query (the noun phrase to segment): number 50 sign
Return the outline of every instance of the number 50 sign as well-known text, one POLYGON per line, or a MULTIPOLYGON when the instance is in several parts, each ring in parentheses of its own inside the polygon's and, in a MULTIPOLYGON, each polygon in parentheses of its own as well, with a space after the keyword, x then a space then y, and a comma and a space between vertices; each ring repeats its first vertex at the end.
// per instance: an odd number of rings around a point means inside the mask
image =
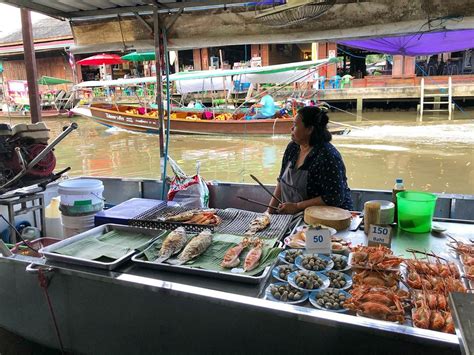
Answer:
POLYGON ((306 233, 306 249, 310 252, 315 253, 326 254, 330 254, 331 250, 331 234, 329 230, 325 228, 318 228, 310 227, 306 233))

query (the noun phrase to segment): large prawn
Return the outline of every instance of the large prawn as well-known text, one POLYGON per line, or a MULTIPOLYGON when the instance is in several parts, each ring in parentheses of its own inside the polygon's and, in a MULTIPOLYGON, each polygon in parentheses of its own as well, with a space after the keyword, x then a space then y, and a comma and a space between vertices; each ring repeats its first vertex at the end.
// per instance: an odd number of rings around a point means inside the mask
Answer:
POLYGON ((242 252, 249 244, 249 240, 248 238, 244 238, 240 243, 228 249, 224 256, 221 266, 224 268, 231 268, 235 267, 240 264, 240 261, 239 256, 242 252))
POLYGON ((244 264, 244 271, 250 271, 254 269, 259 265, 260 259, 262 255, 263 249, 263 243, 260 239, 256 238, 252 240, 253 247, 248 253, 245 259, 244 264))

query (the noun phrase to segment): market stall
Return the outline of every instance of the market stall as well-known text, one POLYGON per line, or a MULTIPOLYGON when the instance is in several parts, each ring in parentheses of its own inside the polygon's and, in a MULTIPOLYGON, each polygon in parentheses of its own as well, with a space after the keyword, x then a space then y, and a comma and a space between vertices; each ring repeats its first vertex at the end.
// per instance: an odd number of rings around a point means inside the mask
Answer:
MULTIPOLYGON (((255 352, 269 351, 279 353, 291 351, 308 351, 337 352, 347 350, 348 345, 362 347, 367 351, 384 348, 389 352, 414 351, 458 352, 460 347, 457 335, 412 327, 413 311, 416 300, 411 298, 404 303, 405 308, 397 322, 373 319, 358 312, 349 311, 342 313, 315 308, 315 298, 294 304, 273 299, 268 292, 282 275, 273 272, 276 265, 288 265, 281 242, 288 244, 288 235, 296 232, 297 225, 302 225, 302 218, 284 218, 279 220, 272 219, 269 225, 255 233, 258 237, 273 236, 277 252, 272 258, 261 261, 266 263, 253 280, 244 279, 242 270, 211 269, 215 266, 201 265, 193 271, 192 263, 180 265, 151 262, 150 268, 143 252, 136 251, 112 267, 102 267, 92 259, 89 263, 78 262, 64 253, 51 257, 56 251, 84 238, 79 235, 42 249, 46 258, 37 258, 18 254, 1 258, 0 278, 5 292, 2 305, 3 327, 10 329, 21 329, 21 335, 41 343, 58 348, 58 343, 51 315, 53 310, 64 349, 85 353, 172 352, 219 352, 233 344, 239 349, 246 343, 255 352), (45 290, 52 305, 50 310, 45 299, 45 290), (282 223, 279 228, 271 229, 273 223, 282 223)), ((457 247, 447 233, 458 241, 467 241, 474 231, 474 225, 468 223, 438 222, 438 227, 447 230, 441 234, 431 233, 412 234, 394 227, 391 249, 394 257, 413 259, 410 249, 428 251, 441 259, 454 263, 462 275, 464 270, 455 251, 457 247)), ((202 234, 203 223, 185 223, 193 219, 198 220, 195 212, 183 217, 184 210, 177 207, 154 207, 127 220, 124 224, 151 224, 169 231, 183 226, 190 235, 202 234)), ((215 241, 225 242, 217 236, 231 230, 237 235, 244 235, 253 220, 262 214, 242 210, 225 209, 205 212, 221 219, 221 227, 208 215, 207 221, 215 241)), ((366 245, 367 238, 362 229, 355 229, 359 221, 355 215, 352 225, 333 236, 334 242, 346 246, 366 245)), ((166 235, 161 230, 133 226, 113 227, 109 224, 101 224, 101 236, 120 228, 144 231, 153 238, 154 242, 146 244, 149 249, 166 235)), ((355 283, 354 262, 349 254, 349 263, 337 266, 355 283)), ((412 292, 404 269, 410 264, 402 260, 402 279, 396 283, 398 288, 412 292)), ((242 252, 240 266, 244 263, 246 253, 242 252)), ((208 250, 214 253, 219 249, 211 246, 208 250)), ((340 258, 342 254, 332 254, 328 257, 340 258)), ((472 287, 461 281, 466 289, 472 287)), ((122 221, 116 216, 115 223, 122 221)), ((103 217, 99 222, 108 222, 103 217)))

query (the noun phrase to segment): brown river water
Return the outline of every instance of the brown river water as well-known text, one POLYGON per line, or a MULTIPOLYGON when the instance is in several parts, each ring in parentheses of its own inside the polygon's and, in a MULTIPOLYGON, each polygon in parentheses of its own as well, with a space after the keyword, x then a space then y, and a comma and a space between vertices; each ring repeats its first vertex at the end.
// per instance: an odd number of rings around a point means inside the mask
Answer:
MULTIPOLYGON (((348 135, 334 136, 333 143, 340 151, 346 164, 349 186, 354 189, 391 189, 397 176, 403 178, 408 189, 436 192, 469 194, 474 195, 474 111, 458 112, 455 120, 450 122, 437 118, 429 119, 421 125, 416 123, 416 112, 371 112, 363 114, 363 123, 355 123, 353 115, 346 113, 331 113, 330 119, 355 126, 348 135)), ((102 126, 85 118, 74 118, 80 127, 56 147, 57 169, 71 167, 70 176, 86 175, 91 176, 160 179, 160 164, 158 136, 154 135, 132 133, 102 126)), ((248 174, 255 174, 262 182, 274 184, 280 168, 282 155, 289 141, 289 136, 263 137, 253 137, 170 135, 170 155, 189 175, 195 171, 197 161, 201 162, 201 174, 207 180, 254 183, 248 174)), ((51 131, 55 137, 71 120, 66 118, 44 119, 51 131)), ((28 121, 15 119, 12 124, 28 121)))

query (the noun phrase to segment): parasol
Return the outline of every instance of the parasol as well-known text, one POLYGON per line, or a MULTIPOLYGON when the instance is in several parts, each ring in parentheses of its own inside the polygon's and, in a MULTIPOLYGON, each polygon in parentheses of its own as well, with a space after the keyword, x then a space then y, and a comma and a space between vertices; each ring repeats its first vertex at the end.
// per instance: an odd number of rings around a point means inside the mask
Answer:
POLYGON ((67 84, 72 83, 71 81, 64 79, 47 76, 43 76, 38 80, 38 84, 43 85, 54 85, 67 84))
POLYGON ((340 41, 337 43, 350 47, 373 51, 379 53, 408 56, 415 56, 430 55, 448 52, 460 51, 474 47, 474 30, 470 29, 468 30, 459 30, 432 32, 417 33, 401 36, 364 39, 356 40, 340 41))
POLYGON ((122 60, 133 61, 146 61, 155 60, 155 53, 153 52, 142 52, 144 53, 136 52, 132 52, 134 53, 129 53, 121 57, 122 60))
POLYGON ((77 64, 89 66, 111 65, 116 64, 120 64, 124 62, 119 55, 113 54, 99 54, 77 61, 77 64))

